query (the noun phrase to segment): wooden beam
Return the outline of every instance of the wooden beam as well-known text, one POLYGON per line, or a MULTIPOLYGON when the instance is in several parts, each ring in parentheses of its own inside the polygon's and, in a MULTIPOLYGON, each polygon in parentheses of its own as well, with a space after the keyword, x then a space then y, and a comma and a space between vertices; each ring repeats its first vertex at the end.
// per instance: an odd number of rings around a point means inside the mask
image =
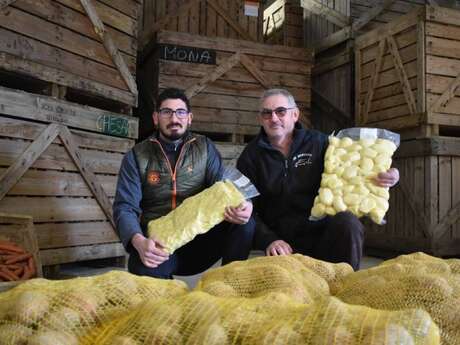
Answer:
POLYGON ((241 54, 238 52, 232 55, 215 68, 215 70, 211 73, 206 75, 200 80, 195 84, 185 90, 186 96, 190 99, 204 89, 205 89, 208 84, 216 80, 236 65, 240 62, 240 58, 241 54))
POLYGON ((352 23, 352 32, 355 33, 359 31, 360 29, 366 25, 381 13, 395 2, 395 0, 384 0, 382 3, 378 0, 377 0, 373 2, 373 3, 370 10, 352 23))
POLYGON ((447 107, 447 106, 451 100, 455 97, 456 92, 460 89, 460 72, 455 79, 450 83, 448 87, 438 99, 432 106, 430 110, 430 112, 434 113, 437 112, 443 112, 442 108, 447 107))
POLYGON ((227 11, 220 6, 215 0, 206 0, 209 5, 231 26, 243 39, 251 41, 256 41, 256 39, 252 37, 246 31, 242 26, 229 15, 228 15, 227 11))
POLYGON ((16 1, 17 0, 0 0, 0 11, 3 10, 10 5, 16 1))
POLYGON ((266 89, 268 89, 272 87, 273 83, 255 64, 246 54, 241 54, 240 59, 241 64, 245 67, 256 80, 266 89))
POLYGON ((60 126, 57 124, 51 124, 45 128, 39 136, 29 146, 15 161, 0 177, 0 201, 8 192, 19 180, 30 167, 54 140, 58 134, 60 126))
POLYGON ((112 225, 115 232, 115 224, 113 219, 112 210, 112 205, 102 186, 98 181, 92 170, 86 163, 82 158, 77 144, 75 142, 68 128, 62 125, 59 136, 67 151, 80 172, 85 181, 92 192, 103 211, 112 225))
POLYGON ((432 6, 439 6, 439 3, 435 0, 427 0, 427 3, 432 6))
POLYGON ((106 49, 114 64, 120 73, 122 77, 132 94, 137 97, 138 93, 137 86, 135 81, 127 66, 125 61, 118 50, 110 35, 106 30, 103 23, 100 19, 91 1, 92 0, 80 0, 81 3, 92 23, 94 28, 95 33, 99 36, 103 43, 106 49))
POLYGON ((393 35, 388 35, 387 40, 390 52, 393 58, 394 64, 399 78, 402 85, 403 92, 411 114, 414 115, 416 112, 416 105, 415 100, 406 72, 405 72, 401 57, 399 53, 398 47, 393 35))
POLYGON ((350 25, 351 20, 349 16, 346 16, 339 12, 315 0, 301 0, 301 7, 313 13, 325 18, 332 23, 337 25, 342 28, 350 25))
POLYGON ((458 202, 443 218, 434 228, 433 232, 432 232, 436 240, 440 238, 448 231, 449 231, 450 226, 455 224, 460 218, 460 202, 458 202))
POLYGON ((353 37, 351 29, 351 25, 346 27, 330 35, 323 39, 314 47, 315 53, 316 54, 335 46, 353 37))
POLYGON ((313 67, 311 72, 313 76, 319 75, 337 68, 348 63, 352 61, 352 54, 353 54, 351 49, 347 48, 344 52, 339 55, 329 58, 325 59, 321 59, 321 61, 317 61, 313 67))
POLYGON ((364 110, 361 118, 363 124, 367 123, 368 116, 376 86, 377 86, 380 75, 379 72, 381 68, 383 60, 383 55, 385 51, 386 45, 386 39, 382 38, 379 43, 378 55, 375 63, 375 67, 371 76, 370 83, 369 82, 370 87, 365 101, 364 110))

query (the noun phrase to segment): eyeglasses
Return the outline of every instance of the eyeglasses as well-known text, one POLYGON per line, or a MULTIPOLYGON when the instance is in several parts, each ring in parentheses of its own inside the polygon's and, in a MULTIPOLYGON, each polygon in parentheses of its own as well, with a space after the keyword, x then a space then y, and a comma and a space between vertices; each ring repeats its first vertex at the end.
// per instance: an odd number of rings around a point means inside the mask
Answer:
POLYGON ((275 113, 278 118, 282 118, 286 115, 288 110, 294 109, 297 107, 288 107, 290 108, 282 107, 278 107, 274 109, 267 109, 265 108, 260 111, 260 114, 262 118, 267 120, 272 118, 272 114, 275 113))
POLYGON ((172 114, 176 114, 177 118, 181 119, 185 119, 188 116, 189 112, 188 110, 180 108, 175 110, 173 110, 169 108, 161 108, 163 109, 159 109, 159 115, 164 118, 170 118, 174 115, 172 114))

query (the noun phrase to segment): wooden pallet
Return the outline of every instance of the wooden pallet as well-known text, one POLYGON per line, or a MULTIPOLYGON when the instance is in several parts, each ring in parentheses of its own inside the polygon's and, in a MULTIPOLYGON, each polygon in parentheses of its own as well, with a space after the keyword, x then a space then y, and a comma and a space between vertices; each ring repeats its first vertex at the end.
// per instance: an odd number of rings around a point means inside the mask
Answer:
POLYGON ((425 6, 413 12, 358 38, 355 45, 355 68, 356 120, 358 125, 386 128, 399 131, 404 138, 428 137, 439 135, 460 136, 460 25, 460 11, 438 7, 425 6))
MULTIPOLYGON (((153 99, 163 89, 169 87, 183 88, 190 99, 193 115, 192 129, 202 132, 236 134, 242 136, 255 136, 259 131, 260 126, 258 121, 259 99, 265 89, 275 87, 285 88, 291 91, 302 111, 301 121, 308 123, 310 107, 310 72, 312 61, 311 51, 304 49, 269 45, 239 40, 206 37, 188 34, 163 31, 157 34, 157 51, 141 67, 143 79, 141 90, 142 95, 153 95, 153 99), (216 53, 216 64, 175 61, 168 56, 160 55, 161 50, 166 44, 171 51, 176 47, 190 47, 211 54, 216 53)), ((151 113, 155 107, 153 101, 149 104, 143 104, 140 129, 145 131, 139 135, 143 138, 152 131, 151 113)))
POLYGON ((10 0, 0 3, 0 70, 28 76, 53 84, 68 96, 68 100, 76 101, 84 96, 89 98, 95 97, 120 103, 129 109, 137 105, 137 89, 134 76, 136 68, 137 44, 137 19, 140 3, 136 0, 118 1, 96 0, 45 0, 38 2, 30 0, 10 0))
POLYGON ((391 189, 390 206, 387 215, 387 224, 383 226, 367 223, 365 235, 365 243, 368 253, 389 256, 417 251, 421 251, 438 256, 460 256, 460 138, 434 137, 406 141, 402 143, 395 156, 394 165, 399 169, 401 177, 399 184, 391 189))

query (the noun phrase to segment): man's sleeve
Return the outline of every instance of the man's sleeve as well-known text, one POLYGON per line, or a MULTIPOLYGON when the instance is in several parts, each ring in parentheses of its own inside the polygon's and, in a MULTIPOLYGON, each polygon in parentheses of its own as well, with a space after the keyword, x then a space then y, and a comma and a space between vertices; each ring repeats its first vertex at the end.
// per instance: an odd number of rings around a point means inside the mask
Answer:
POLYGON ((207 138, 207 150, 208 154, 207 161, 205 182, 207 187, 211 186, 216 182, 222 180, 224 168, 223 162, 220 154, 215 146, 209 138, 207 138))
POLYGON ((142 192, 140 175, 137 166, 133 151, 129 151, 123 158, 119 173, 115 198, 113 205, 113 214, 118 234, 123 245, 129 253, 131 250, 131 238, 137 233, 142 233, 139 220, 141 213, 140 203, 142 198, 142 192))
MULTIPOLYGON (((266 249, 272 242, 280 239, 275 232, 270 229, 264 222, 260 216, 261 212, 260 200, 261 196, 260 195, 252 200, 254 205, 253 214, 256 224, 254 239, 254 245, 255 249, 261 250, 265 251, 266 249)), ((237 164, 237 169, 243 174, 250 179, 253 184, 257 187, 259 186, 259 182, 257 176, 257 168, 254 163, 254 158, 253 160, 245 149, 238 159, 237 164)))

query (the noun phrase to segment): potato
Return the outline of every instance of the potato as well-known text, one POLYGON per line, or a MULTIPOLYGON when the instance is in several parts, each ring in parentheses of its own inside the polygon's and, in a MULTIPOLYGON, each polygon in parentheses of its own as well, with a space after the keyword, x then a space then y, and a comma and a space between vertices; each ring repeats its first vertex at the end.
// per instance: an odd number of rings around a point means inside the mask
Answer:
POLYGON ((344 202, 342 197, 340 196, 335 196, 333 200, 333 205, 336 211, 338 212, 342 212, 346 211, 347 207, 347 206, 344 202))
POLYGON ((61 307, 54 312, 48 315, 44 321, 49 328, 56 330, 70 330, 80 323, 80 315, 77 311, 67 307, 61 307))
POLYGON ((328 206, 332 205, 333 199, 333 195, 331 189, 327 188, 321 188, 319 192, 319 198, 321 203, 327 206, 328 206))
POLYGON ((204 324, 200 325, 197 329, 193 331, 192 335, 188 338, 187 344, 192 345, 199 345, 203 344, 212 345, 224 345, 229 343, 228 335, 224 327, 218 322, 213 322, 210 324, 204 324))
POLYGON ((116 336, 111 340, 110 344, 113 345, 136 345, 138 344, 135 340, 130 337, 126 336, 116 336))
POLYGON ((281 345, 298 344, 305 343, 300 333, 297 332, 292 329, 292 326, 285 324, 286 325, 276 326, 270 329, 264 333, 262 341, 259 343, 266 345, 281 345))
POLYGON ((42 292, 34 290, 28 290, 21 293, 13 305, 13 309, 10 311, 12 319, 28 325, 34 324, 41 319, 43 315, 47 312, 50 306, 50 302, 48 296, 42 292))
POLYGON ((33 333, 32 329, 27 327, 20 324, 13 323, 11 324, 4 324, 0 325, 0 345, 23 345, 27 344, 27 340, 33 333))
POLYGON ((364 345, 414 345, 415 343, 413 338, 409 332, 402 326, 395 324, 388 324, 385 328, 375 329, 369 332, 364 338, 361 344, 364 345))
POLYGON ((351 138, 347 137, 344 137, 340 139, 340 147, 345 148, 346 148, 352 145, 353 144, 353 140, 351 138))
POLYGON ((78 341, 76 337, 72 335, 57 331, 41 331, 30 337, 27 345, 78 345, 78 341))

